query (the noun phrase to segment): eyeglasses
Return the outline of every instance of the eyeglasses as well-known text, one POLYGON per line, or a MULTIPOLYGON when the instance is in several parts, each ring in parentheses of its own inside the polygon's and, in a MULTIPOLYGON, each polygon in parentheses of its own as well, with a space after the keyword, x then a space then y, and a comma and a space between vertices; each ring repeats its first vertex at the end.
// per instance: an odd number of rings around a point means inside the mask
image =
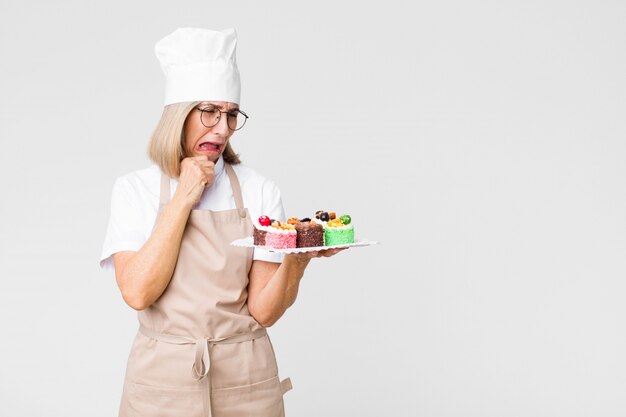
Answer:
POLYGON ((206 106, 208 107, 196 107, 195 109, 200 111, 201 123, 208 128, 215 126, 220 122, 222 114, 226 114, 227 118, 227 125, 230 130, 235 131, 241 129, 245 124, 248 118, 248 115, 239 109, 235 109, 226 111, 222 111, 214 107, 206 106))

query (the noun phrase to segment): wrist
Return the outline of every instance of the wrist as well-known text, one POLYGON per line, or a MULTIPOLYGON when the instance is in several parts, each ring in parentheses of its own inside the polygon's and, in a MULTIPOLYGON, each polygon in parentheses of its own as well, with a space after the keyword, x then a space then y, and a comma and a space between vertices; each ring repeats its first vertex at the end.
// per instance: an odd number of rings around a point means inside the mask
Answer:
POLYGON ((302 256, 302 254, 287 254, 284 256, 283 263, 287 269, 295 269, 303 271, 308 265, 311 259, 310 257, 302 256))
POLYGON ((171 204, 179 209, 187 211, 191 211, 192 207, 193 207, 194 203, 183 197, 177 194, 175 194, 171 200, 171 204))

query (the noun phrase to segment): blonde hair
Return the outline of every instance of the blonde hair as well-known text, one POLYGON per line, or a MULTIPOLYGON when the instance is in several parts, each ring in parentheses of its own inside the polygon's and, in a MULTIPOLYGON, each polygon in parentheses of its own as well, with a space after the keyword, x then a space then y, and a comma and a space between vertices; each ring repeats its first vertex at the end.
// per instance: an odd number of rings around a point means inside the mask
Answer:
MULTIPOLYGON (((148 155, 151 160, 158 165, 165 174, 173 178, 179 178, 181 162, 187 156, 185 150, 184 123, 189 113, 201 102, 197 101, 195 102, 186 102, 170 104, 164 107, 161 117, 151 137, 148 147, 148 155)), ((239 157, 228 143, 223 153, 223 158, 226 163, 235 164, 241 163, 239 157)))

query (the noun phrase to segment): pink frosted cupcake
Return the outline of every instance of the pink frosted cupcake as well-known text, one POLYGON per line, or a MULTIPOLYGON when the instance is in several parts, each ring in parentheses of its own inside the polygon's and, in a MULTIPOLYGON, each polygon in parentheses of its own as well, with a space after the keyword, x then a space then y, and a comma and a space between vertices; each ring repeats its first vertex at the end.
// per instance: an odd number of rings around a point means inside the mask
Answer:
POLYGON ((279 221, 274 221, 268 229, 265 238, 265 245, 277 249, 295 248, 296 244, 297 232, 294 225, 282 223, 279 221))

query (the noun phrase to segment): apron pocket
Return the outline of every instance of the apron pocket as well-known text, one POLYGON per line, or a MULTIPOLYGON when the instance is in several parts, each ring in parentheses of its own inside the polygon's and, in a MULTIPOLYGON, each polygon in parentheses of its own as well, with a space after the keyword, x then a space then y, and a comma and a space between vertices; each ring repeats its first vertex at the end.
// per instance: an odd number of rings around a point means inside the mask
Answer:
POLYGON ((203 415, 203 405, 201 393, 202 391, 198 389, 162 387, 153 386, 127 381, 125 384, 128 390, 123 396, 120 413, 120 417, 161 417, 184 416, 199 416, 203 415))
POLYGON ((253 417, 284 417, 283 388, 277 375, 269 379, 248 385, 217 389, 212 390, 212 398, 213 410, 216 416, 225 417, 238 417, 242 416, 253 417))

